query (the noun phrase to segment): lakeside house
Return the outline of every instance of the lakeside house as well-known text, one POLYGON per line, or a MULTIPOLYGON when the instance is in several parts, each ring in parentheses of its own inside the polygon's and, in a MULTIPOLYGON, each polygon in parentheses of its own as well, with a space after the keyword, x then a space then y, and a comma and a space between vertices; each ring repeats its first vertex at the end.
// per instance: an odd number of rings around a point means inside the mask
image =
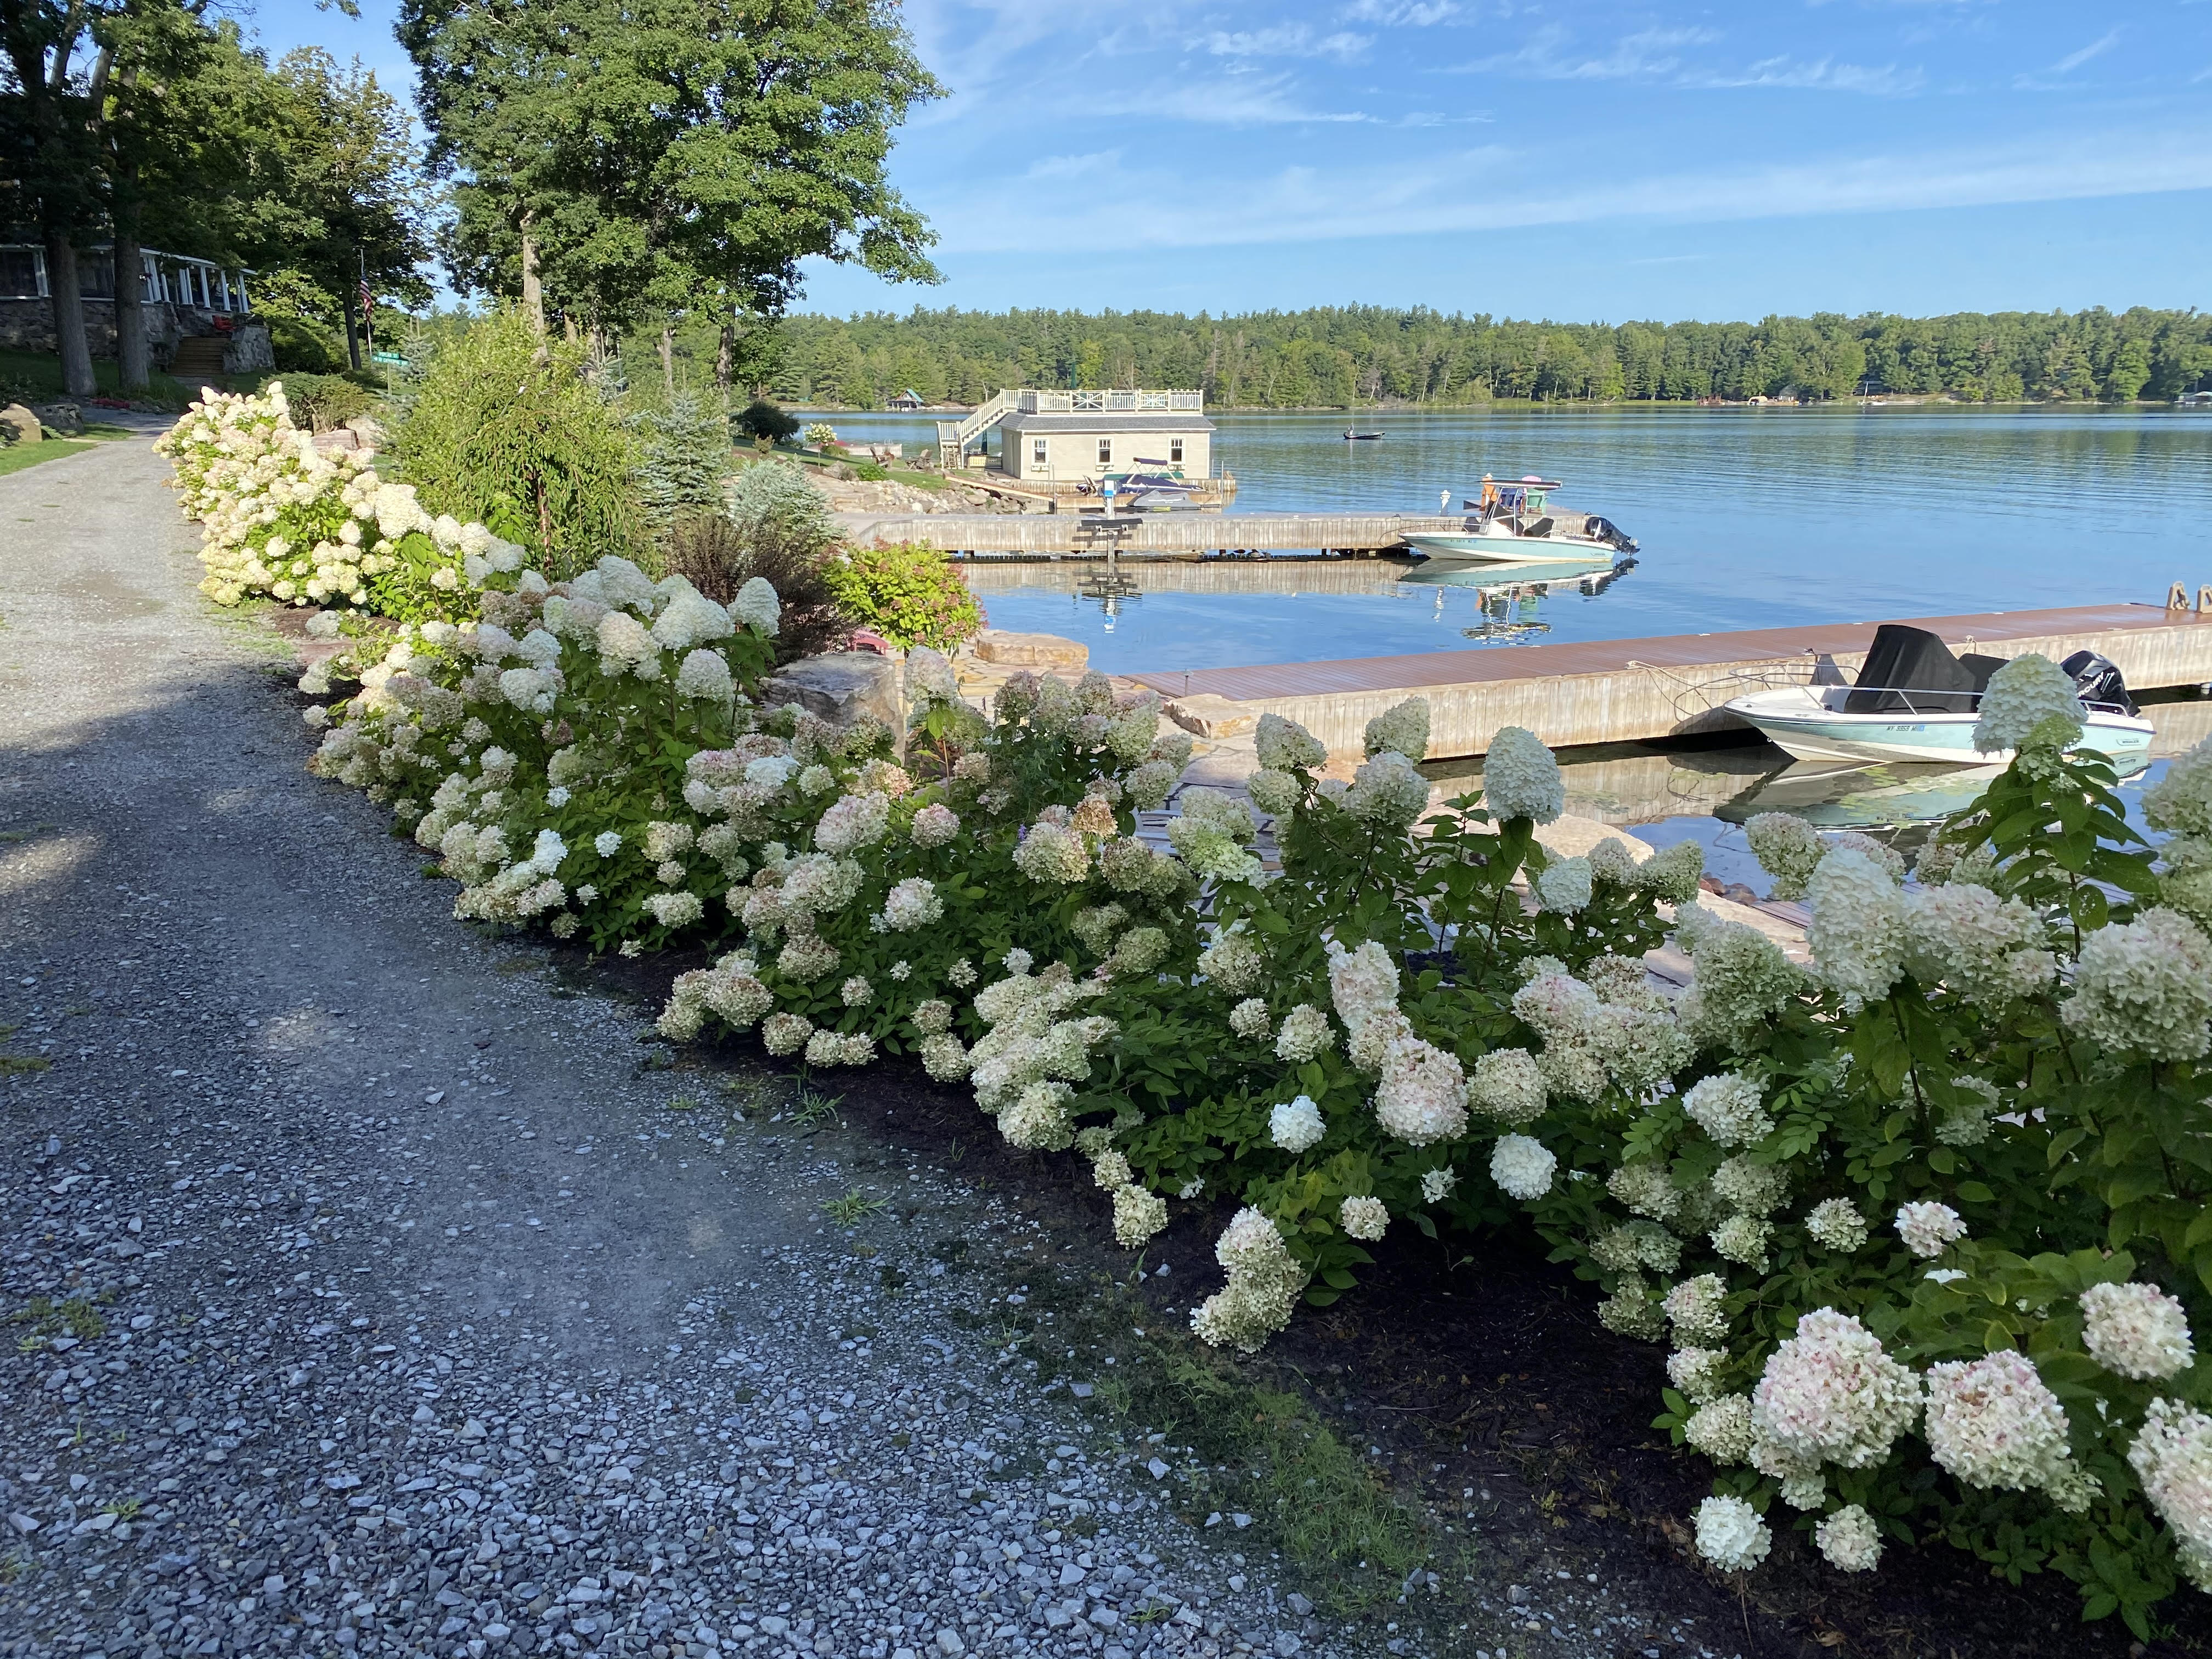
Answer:
MULTIPOLYGON (((150 248, 143 250, 136 286, 154 368, 180 378, 258 373, 276 367, 269 331, 251 313, 246 269, 150 248)), ((0 348, 49 355, 60 349, 44 248, 26 242, 0 242, 0 348)), ((88 341, 93 357, 117 356, 117 285, 112 249, 103 243, 79 251, 78 269, 88 341)))
POLYGON ((925 400, 910 386, 888 400, 887 408, 893 412, 916 412, 926 407, 925 400))
POLYGON ((939 455, 949 468, 989 465, 989 434, 1000 435, 995 471, 1024 483, 1094 487, 1105 478, 1139 471, 1167 471, 1195 481, 1212 477, 1213 422, 1204 415, 1204 392, 1194 390, 1005 390, 960 422, 939 422, 939 455))

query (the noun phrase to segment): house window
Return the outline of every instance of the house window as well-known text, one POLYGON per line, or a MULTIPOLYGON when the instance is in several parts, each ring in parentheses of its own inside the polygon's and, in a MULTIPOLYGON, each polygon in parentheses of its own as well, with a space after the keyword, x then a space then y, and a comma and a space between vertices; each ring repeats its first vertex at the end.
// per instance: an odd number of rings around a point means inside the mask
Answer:
POLYGON ((0 249, 0 296, 34 298, 42 295, 41 261, 35 249, 0 249))
POLYGON ((1170 439, 1170 459, 1171 464, 1181 465, 1184 459, 1184 441, 1180 438, 1170 439))
POLYGON ((1113 459, 1111 439, 1103 438, 1098 441, 1097 450, 1097 463, 1102 466, 1111 465, 1113 459))
POLYGON ((1032 439, 1031 460, 1033 465, 1042 466, 1048 465, 1048 440, 1042 436, 1032 439))

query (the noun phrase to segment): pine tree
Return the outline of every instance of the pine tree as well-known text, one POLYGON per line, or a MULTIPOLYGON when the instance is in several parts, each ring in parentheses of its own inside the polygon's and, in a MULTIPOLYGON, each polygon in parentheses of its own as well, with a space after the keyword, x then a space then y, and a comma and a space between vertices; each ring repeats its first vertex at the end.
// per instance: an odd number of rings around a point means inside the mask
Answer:
POLYGON ((731 464, 728 418, 720 402, 684 389, 675 393, 662 406, 640 411, 632 420, 639 444, 637 473, 641 499, 650 521, 665 528, 689 513, 720 507, 731 464))

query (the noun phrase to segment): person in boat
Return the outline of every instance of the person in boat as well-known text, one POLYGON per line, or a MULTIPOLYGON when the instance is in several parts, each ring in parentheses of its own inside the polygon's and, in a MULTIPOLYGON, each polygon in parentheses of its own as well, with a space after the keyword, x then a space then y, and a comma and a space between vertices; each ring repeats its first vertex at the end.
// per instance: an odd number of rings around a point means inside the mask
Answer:
POLYGON ((1491 475, 1486 473, 1482 477, 1480 501, 1480 508, 1486 511, 1496 507, 1498 499, 1498 487, 1491 475))

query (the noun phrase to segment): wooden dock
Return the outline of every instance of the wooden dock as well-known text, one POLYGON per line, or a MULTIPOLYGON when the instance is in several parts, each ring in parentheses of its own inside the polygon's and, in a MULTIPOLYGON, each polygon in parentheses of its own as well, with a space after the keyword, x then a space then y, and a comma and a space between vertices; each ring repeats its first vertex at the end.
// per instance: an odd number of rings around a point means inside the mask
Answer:
POLYGON ((1474 526, 1468 516, 1387 513, 1249 513, 1172 512, 1123 514, 1109 520, 1101 514, 1048 514, 871 515, 850 513, 836 515, 848 539, 859 544, 916 544, 977 559, 1103 557, 1111 550, 1127 559, 1193 560, 1228 554, 1325 551, 1375 554, 1401 547, 1409 534, 1465 531, 1474 526))
MULTIPOLYGON (((1553 748, 1641 741, 1741 726, 1720 705, 1764 686, 1810 683, 1823 666, 1855 675, 1878 623, 1864 622, 1584 643, 1556 643, 1351 659, 1133 675, 1169 698, 1210 694, 1297 720, 1336 753, 1358 753, 1367 720, 1409 696, 1426 696, 1431 706, 1431 759, 1482 755, 1500 727, 1524 726, 1553 748)), ((2013 657, 2036 652, 2057 660, 2083 647, 2111 658, 2138 691, 2212 684, 2212 612, 2120 605, 1900 619, 1939 635, 1956 651, 2013 657)))

